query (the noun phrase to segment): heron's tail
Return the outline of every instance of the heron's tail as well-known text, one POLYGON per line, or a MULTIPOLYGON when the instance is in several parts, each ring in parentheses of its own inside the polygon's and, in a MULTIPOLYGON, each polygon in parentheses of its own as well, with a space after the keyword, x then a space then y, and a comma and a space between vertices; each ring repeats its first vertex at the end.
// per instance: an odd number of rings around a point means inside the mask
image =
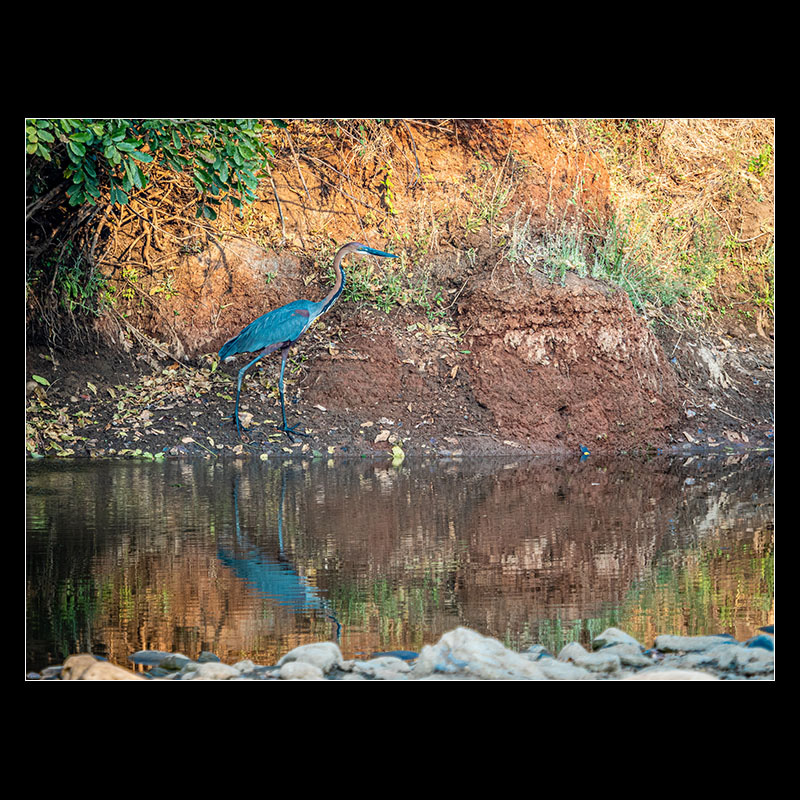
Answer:
POLYGON ((226 342, 219 351, 219 357, 222 362, 227 358, 239 352, 236 343, 239 337, 239 334, 226 342))

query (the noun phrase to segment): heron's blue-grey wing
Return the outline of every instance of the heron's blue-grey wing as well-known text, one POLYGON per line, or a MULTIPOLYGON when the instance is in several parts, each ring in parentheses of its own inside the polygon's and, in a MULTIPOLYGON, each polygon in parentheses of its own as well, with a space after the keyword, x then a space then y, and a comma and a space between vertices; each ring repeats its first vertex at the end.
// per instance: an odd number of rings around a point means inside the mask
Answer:
POLYGON ((271 346, 275 348, 296 341, 304 332, 316 316, 319 304, 306 300, 297 300, 265 314, 255 320, 247 326, 237 335, 224 344, 219 353, 220 358, 224 359, 237 353, 245 353, 258 352, 271 346))

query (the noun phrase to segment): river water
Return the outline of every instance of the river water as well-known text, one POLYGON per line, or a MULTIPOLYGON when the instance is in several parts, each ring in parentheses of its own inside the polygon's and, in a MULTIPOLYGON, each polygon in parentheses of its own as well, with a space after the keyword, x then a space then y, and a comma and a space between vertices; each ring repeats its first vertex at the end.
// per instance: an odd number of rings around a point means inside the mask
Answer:
POLYGON ((191 657, 210 650, 229 663, 245 658, 269 665, 297 644, 336 639, 346 659, 395 650, 418 650, 460 624, 521 650, 536 642, 556 651, 573 639, 588 645, 595 634, 614 624, 649 646, 659 633, 692 634, 729 633, 743 640, 774 619, 773 466, 769 456, 723 455, 640 460, 590 456, 583 460, 511 459, 411 460, 396 466, 376 461, 146 461, 46 460, 27 464, 26 670, 39 670, 74 653, 90 652, 127 667, 129 654, 144 648, 181 652, 191 657))

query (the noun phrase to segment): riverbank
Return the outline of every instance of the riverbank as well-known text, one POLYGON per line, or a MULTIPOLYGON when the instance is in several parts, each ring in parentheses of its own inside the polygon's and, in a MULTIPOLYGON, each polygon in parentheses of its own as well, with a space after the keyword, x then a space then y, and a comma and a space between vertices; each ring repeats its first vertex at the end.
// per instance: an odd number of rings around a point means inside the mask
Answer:
POLYGON ((28 680, 379 680, 648 680, 774 680, 774 624, 770 630, 742 643, 727 635, 691 636, 659 635, 649 649, 620 629, 608 628, 593 640, 591 652, 577 642, 568 643, 556 656, 537 644, 518 654, 499 641, 462 626, 444 634, 436 644, 425 646, 420 653, 377 653, 367 660, 345 660, 336 642, 329 641, 302 645, 286 653, 275 665, 260 666, 247 659, 228 666, 211 653, 201 654, 196 661, 177 653, 143 650, 131 655, 132 671, 85 654, 70 656, 63 665, 28 674, 28 680))
POLYGON ((147 190, 130 198, 130 207, 101 207, 71 243, 62 242, 70 206, 58 192, 34 205, 28 235, 25 452, 31 457, 143 458, 324 456, 501 455, 763 450, 774 443, 774 120, 480 120, 289 120, 263 127, 275 160, 248 213, 221 205, 214 221, 196 222, 189 180, 153 168, 147 190), (331 290, 333 253, 353 238, 392 253, 397 259, 347 258, 347 282, 339 300, 291 349, 284 376, 287 417, 300 436, 280 432, 279 356, 264 358, 246 372, 239 403, 242 438, 232 420, 239 372, 252 356, 221 364, 217 354, 223 343, 261 315, 300 297, 318 300, 331 290))

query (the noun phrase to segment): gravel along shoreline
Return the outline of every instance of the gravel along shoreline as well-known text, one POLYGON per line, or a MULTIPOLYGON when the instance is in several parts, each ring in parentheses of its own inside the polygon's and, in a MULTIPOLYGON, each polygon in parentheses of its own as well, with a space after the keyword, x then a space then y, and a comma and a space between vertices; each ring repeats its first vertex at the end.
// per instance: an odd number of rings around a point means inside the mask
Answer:
POLYGON ((345 660, 335 642, 319 642, 296 647, 281 658, 276 665, 258 666, 248 659, 228 666, 211 653, 204 653, 194 661, 178 653, 148 650, 138 652, 129 657, 133 664, 146 668, 146 672, 134 672, 87 654, 72 655, 62 664, 26 676, 32 680, 774 680, 774 625, 744 643, 728 635, 694 636, 663 635, 656 637, 653 648, 647 648, 621 630, 611 627, 595 638, 590 652, 577 642, 568 643, 556 656, 537 644, 521 654, 506 648, 501 642, 462 626, 444 634, 436 644, 424 646, 420 653, 403 652, 379 654, 365 660, 345 660))

